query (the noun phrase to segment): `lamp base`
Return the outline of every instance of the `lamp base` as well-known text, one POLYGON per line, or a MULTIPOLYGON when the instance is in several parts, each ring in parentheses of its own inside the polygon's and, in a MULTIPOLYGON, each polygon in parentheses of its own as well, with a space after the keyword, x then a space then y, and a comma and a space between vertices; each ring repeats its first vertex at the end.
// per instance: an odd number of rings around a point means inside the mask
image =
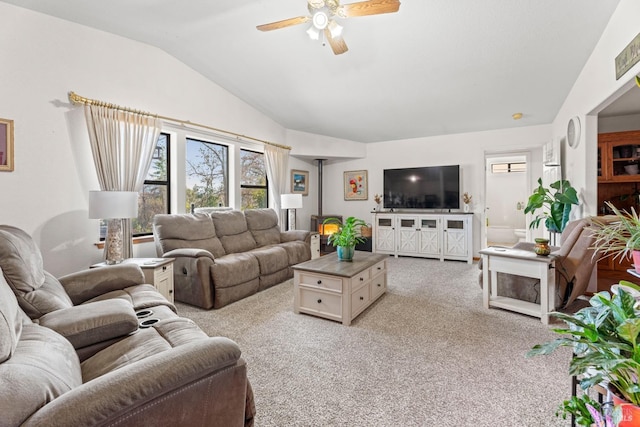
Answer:
POLYGON ((108 265, 118 264, 123 262, 123 249, 122 226, 122 219, 109 219, 107 222, 107 234, 105 240, 106 255, 105 263, 108 265))
POLYGON ((287 209, 288 213, 288 224, 287 229, 290 230, 296 230, 296 210, 294 209, 287 209))

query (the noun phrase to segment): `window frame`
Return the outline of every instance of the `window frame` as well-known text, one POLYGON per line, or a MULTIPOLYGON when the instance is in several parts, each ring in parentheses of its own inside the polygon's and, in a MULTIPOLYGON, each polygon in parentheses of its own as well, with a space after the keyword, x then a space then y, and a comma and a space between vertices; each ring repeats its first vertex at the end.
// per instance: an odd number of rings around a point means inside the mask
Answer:
POLYGON ((185 183, 184 188, 186 212, 191 212, 192 207, 186 205, 187 200, 188 180, 189 180, 187 163, 188 161, 188 147, 190 141, 202 144, 208 144, 221 147, 226 150, 225 157, 226 164, 225 168, 226 174, 225 181, 226 185, 224 191, 226 201, 224 206, 219 205, 219 207, 231 207, 232 194, 231 193, 233 177, 231 172, 233 166, 230 161, 233 153, 233 146, 218 141, 208 140, 200 136, 186 135, 184 139, 184 149, 185 153, 184 162, 184 173, 185 183))

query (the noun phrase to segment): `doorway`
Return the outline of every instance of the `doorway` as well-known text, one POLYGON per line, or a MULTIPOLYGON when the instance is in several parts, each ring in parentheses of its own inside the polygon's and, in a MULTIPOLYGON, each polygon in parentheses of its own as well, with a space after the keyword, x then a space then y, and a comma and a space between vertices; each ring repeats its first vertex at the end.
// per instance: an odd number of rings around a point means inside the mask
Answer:
POLYGON ((524 212, 530 190, 530 151, 518 151, 515 152, 485 153, 485 203, 484 240, 485 246, 511 246, 520 241, 526 241, 530 237, 526 222, 526 216, 524 212))

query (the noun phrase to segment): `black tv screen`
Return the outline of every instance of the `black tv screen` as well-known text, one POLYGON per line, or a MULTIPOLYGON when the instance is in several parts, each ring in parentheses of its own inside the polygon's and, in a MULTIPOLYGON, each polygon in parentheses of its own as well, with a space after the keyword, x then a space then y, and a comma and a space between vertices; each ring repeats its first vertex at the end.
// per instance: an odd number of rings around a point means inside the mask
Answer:
POLYGON ((451 165, 449 166, 438 166, 395 169, 384 169, 384 208, 395 209, 460 209, 460 180, 459 165, 451 165))

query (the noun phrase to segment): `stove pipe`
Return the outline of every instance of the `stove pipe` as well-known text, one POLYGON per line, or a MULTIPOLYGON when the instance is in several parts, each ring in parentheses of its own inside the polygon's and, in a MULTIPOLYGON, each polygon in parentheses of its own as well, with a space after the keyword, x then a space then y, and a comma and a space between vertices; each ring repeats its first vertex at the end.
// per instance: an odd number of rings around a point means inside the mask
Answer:
POLYGON ((323 193, 322 189, 323 181, 323 163, 326 159, 316 159, 318 162, 318 216, 322 216, 323 209, 322 207, 323 193))

